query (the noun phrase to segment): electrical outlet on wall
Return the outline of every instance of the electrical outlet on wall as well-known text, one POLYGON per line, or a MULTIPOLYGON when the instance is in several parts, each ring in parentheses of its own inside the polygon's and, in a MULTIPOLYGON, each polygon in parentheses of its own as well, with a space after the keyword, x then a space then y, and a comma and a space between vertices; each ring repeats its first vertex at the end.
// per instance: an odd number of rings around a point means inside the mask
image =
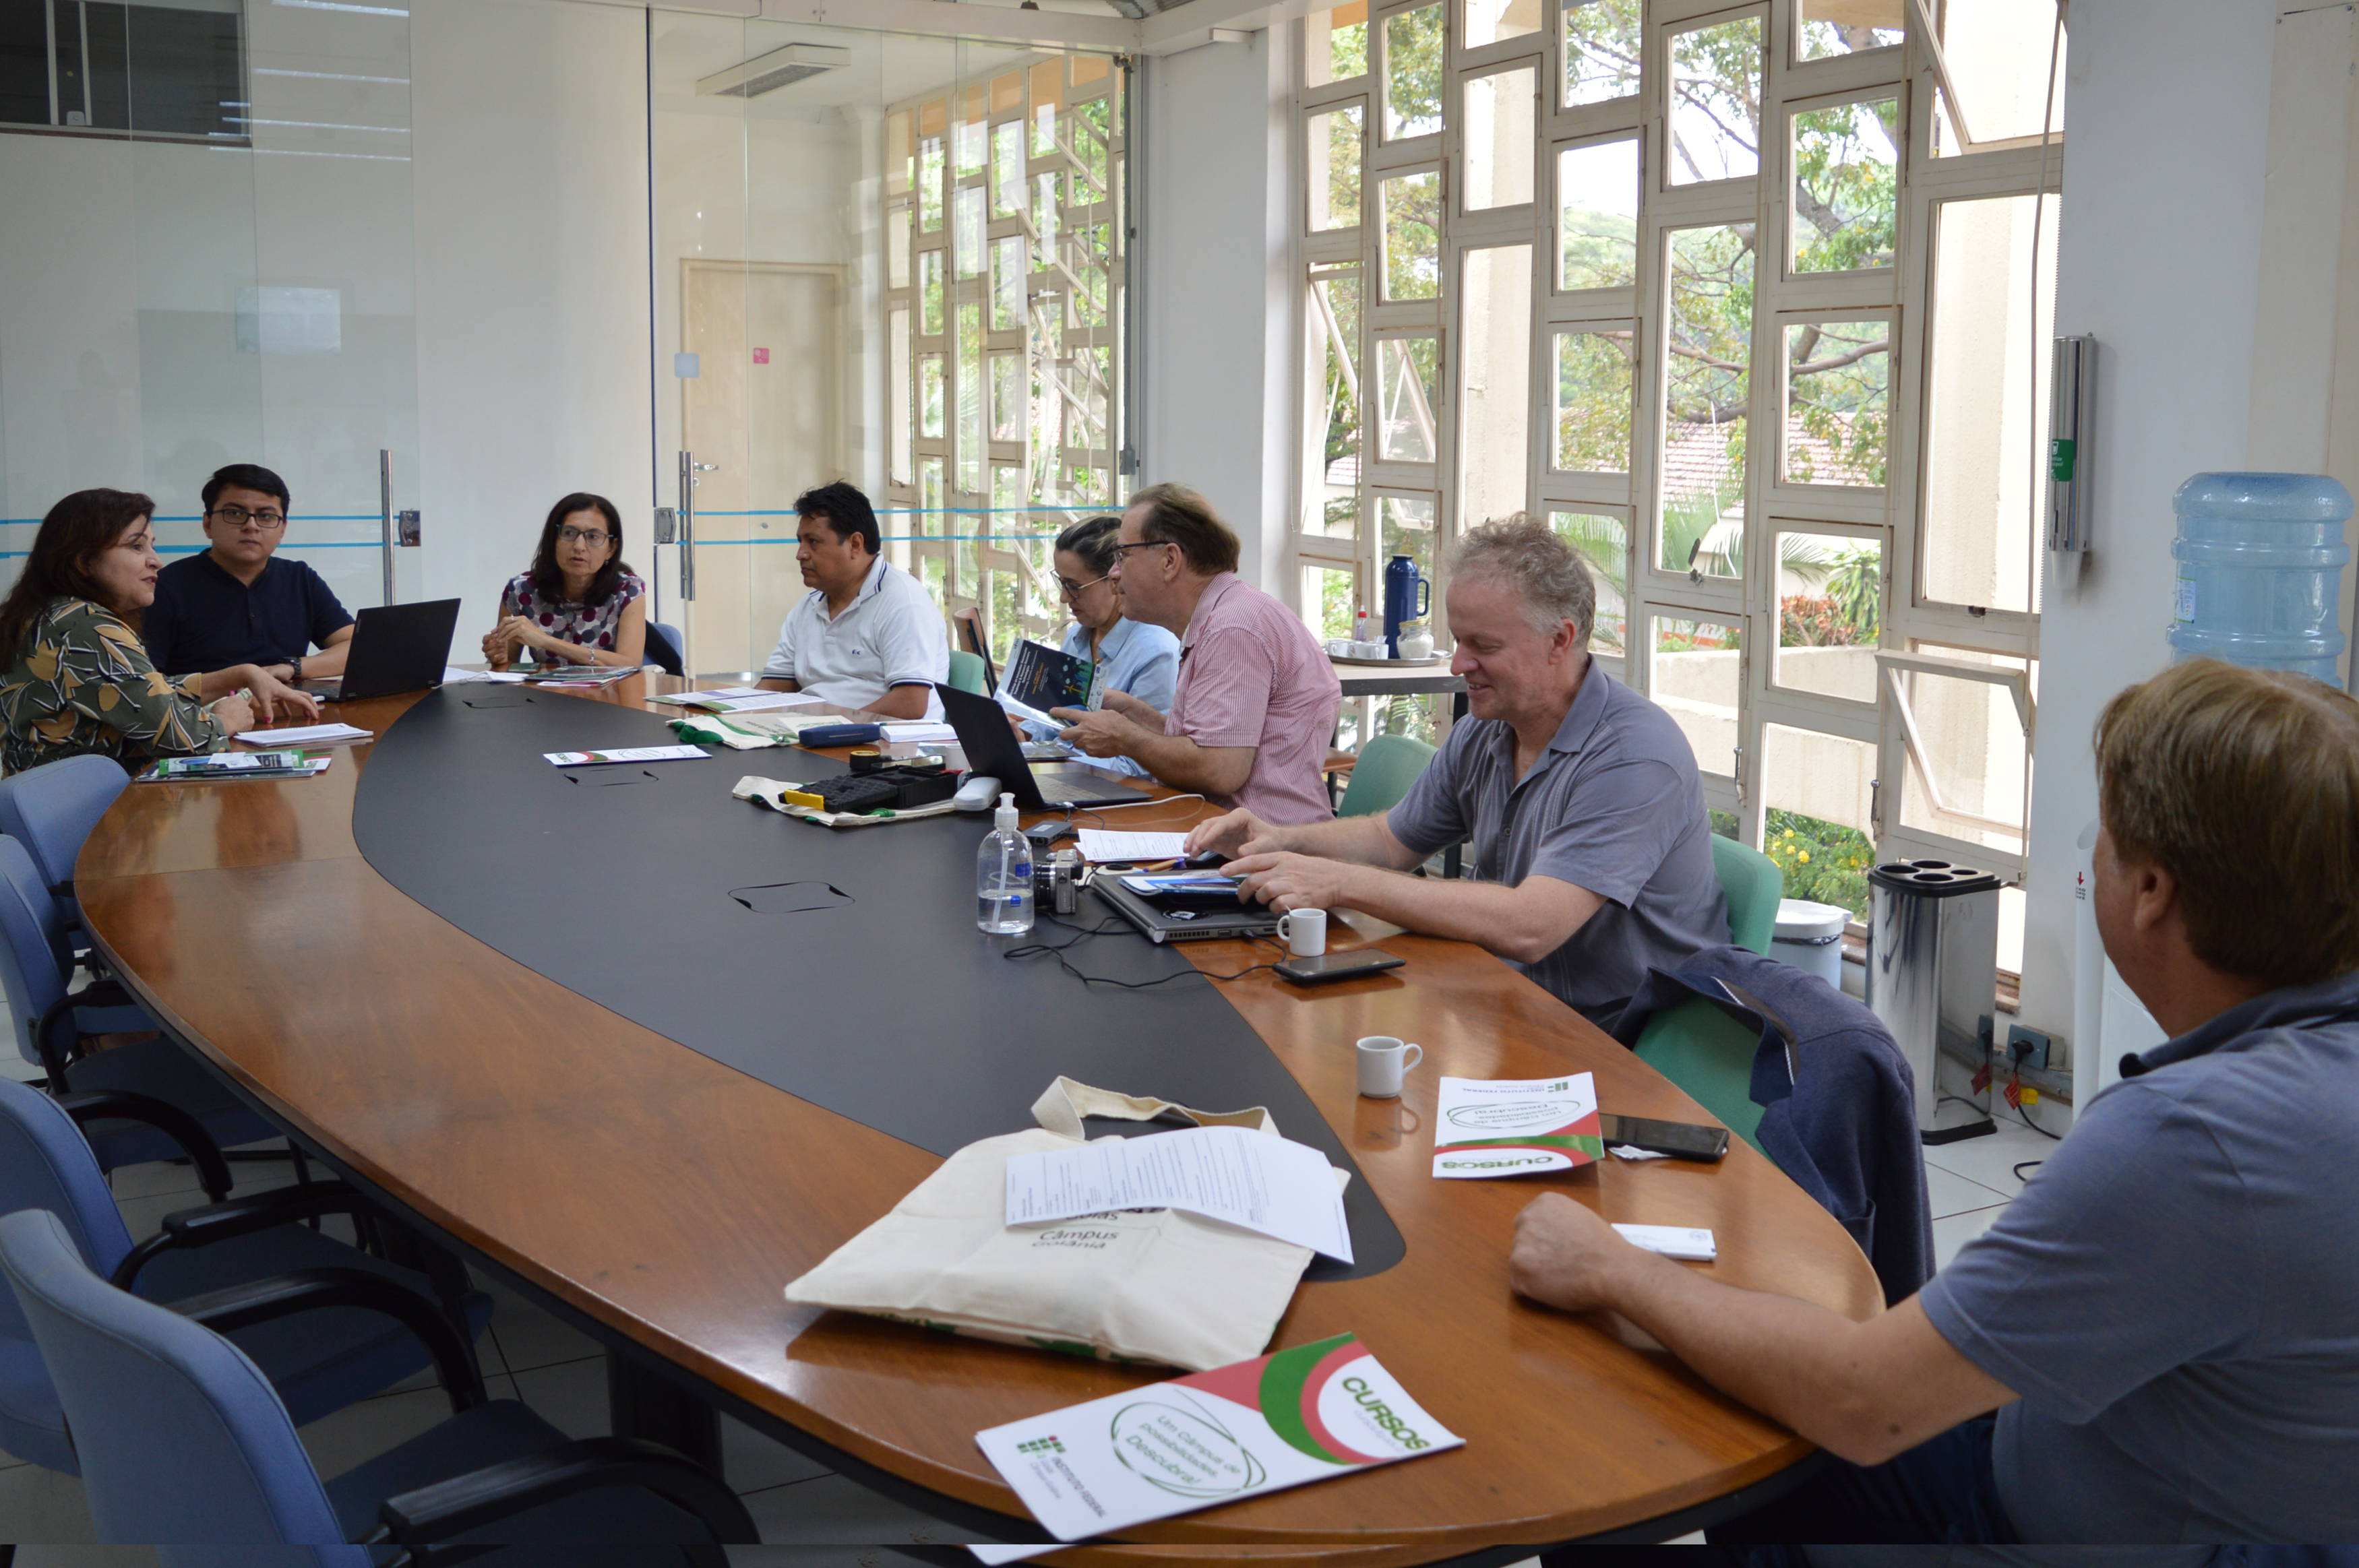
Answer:
POLYGON ((2051 1040, 2049 1034, 2017 1024, 2010 1024, 2007 1033, 2007 1055, 2016 1065, 2045 1071, 2049 1066, 2051 1040))

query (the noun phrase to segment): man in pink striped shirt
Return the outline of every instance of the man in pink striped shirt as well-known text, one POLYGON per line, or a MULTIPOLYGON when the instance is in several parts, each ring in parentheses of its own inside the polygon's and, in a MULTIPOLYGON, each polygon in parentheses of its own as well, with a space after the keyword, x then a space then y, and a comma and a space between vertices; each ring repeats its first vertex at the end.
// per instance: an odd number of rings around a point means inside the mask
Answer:
POLYGON ((1305 624, 1278 600, 1238 579, 1239 541, 1200 494, 1180 484, 1159 484, 1136 492, 1124 515, 1114 576, 1125 617, 1164 626, 1181 637, 1181 659, 1172 707, 1167 715, 1124 693, 1109 693, 1099 710, 1056 709, 1055 716, 1069 725, 1060 738, 1093 756, 1128 756, 1167 786, 1203 794, 1214 806, 1248 810, 1264 821, 1295 826, 1332 816, 1323 782, 1324 762, 1341 704, 1340 684, 1329 661, 1305 624))

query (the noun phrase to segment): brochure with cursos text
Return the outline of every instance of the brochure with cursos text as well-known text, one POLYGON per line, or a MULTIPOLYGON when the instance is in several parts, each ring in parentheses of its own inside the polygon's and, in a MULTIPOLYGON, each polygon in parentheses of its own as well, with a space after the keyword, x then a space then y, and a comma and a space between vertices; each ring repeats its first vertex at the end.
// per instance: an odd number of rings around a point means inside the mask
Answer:
POLYGON ((1550 1078, 1522 1080, 1483 1080, 1441 1077, 1432 1175, 1447 1179, 1480 1179, 1568 1169, 1594 1162, 1604 1154, 1593 1074, 1584 1072, 1550 1078))
POLYGON ((1042 1525, 1060 1541, 1069 1541, 1462 1445, 1464 1440, 1439 1426, 1352 1335, 1345 1334, 1212 1370, 1148 1386, 979 1433, 977 1444, 1042 1525))

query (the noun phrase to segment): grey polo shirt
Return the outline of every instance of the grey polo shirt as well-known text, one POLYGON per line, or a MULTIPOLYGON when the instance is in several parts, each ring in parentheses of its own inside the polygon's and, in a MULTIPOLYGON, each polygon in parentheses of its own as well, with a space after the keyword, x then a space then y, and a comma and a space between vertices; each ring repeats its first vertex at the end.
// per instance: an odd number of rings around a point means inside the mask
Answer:
POLYGON ((2095 1098, 1988 1232, 1967 1244, 1917 1297, 1932 1325, 1961 1353, 2022 1398, 1999 1411, 1992 1454, 1999 1498, 2020 1538, 2055 1543, 2350 1542, 2359 1540, 2359 972, 2256 997, 2124 1064, 2125 1078, 2095 1098))
POLYGON ((1665 710, 1612 679, 1593 663, 1555 739, 1522 779, 1516 778, 1515 730, 1503 720, 1463 719, 1386 821, 1395 838, 1423 855, 1471 839, 1474 879, 1513 886, 1536 874, 1579 885, 1608 902, 1565 943, 1538 963, 1516 967, 1569 1005, 1597 1018, 1618 1012, 1651 966, 1672 969, 1696 951, 1729 941, 1728 914, 1709 841, 1709 822, 1690 745, 1665 710))

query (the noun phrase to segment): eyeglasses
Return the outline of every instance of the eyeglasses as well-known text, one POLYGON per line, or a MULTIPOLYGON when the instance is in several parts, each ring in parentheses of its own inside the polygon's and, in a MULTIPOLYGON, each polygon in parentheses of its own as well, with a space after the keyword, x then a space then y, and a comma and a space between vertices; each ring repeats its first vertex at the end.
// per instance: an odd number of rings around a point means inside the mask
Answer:
POLYGON ((250 512, 242 506, 233 504, 216 507, 211 514, 237 528, 250 522, 262 532, 275 532, 283 528, 288 521, 284 514, 275 511, 250 512))
POLYGON ((1114 548, 1114 553, 1117 561, 1132 551, 1168 546, 1176 546, 1177 541, 1146 541, 1144 542, 1118 544, 1114 548))
POLYGON ((1060 577, 1057 580, 1060 596, 1069 600, 1075 600, 1089 588, 1111 580, 1107 575, 1083 583, 1076 583, 1060 577))
POLYGON ((612 535, 603 531, 579 529, 571 526, 562 526, 559 533, 559 539, 565 543, 584 543, 594 548, 605 545, 612 535))

